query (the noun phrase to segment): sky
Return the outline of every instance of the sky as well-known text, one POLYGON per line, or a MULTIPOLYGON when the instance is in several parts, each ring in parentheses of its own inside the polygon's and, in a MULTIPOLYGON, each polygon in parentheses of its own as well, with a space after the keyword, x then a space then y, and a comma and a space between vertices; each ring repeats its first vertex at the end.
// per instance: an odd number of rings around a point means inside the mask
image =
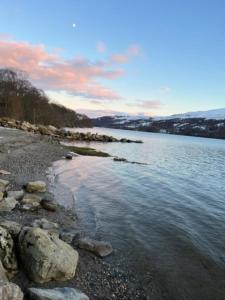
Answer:
POLYGON ((90 116, 96 116, 122 113, 152 115, 167 115, 199 110, 207 110, 225 107, 225 0, 83 0, 0 0, 0 67, 10 67, 24 70, 35 85, 45 91, 52 100, 90 116))

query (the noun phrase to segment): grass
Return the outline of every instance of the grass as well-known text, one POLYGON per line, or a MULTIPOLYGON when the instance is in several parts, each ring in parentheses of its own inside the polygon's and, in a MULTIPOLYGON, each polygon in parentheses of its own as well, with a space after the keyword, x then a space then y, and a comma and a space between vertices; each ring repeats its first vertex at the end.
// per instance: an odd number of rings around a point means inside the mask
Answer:
POLYGON ((84 147, 70 146, 66 146, 68 145, 64 146, 69 150, 76 153, 80 155, 89 156, 106 157, 110 157, 110 155, 109 154, 105 152, 99 151, 93 148, 84 147))

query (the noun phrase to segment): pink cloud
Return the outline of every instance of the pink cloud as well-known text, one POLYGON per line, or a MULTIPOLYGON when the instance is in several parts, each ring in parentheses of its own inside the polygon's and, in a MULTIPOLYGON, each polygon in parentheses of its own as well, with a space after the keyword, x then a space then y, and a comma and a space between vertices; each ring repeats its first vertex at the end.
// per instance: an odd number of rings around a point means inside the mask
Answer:
POLYGON ((161 101, 157 100, 145 100, 147 101, 143 101, 137 106, 139 106, 146 109, 160 109, 162 105, 161 101))
POLYGON ((106 87, 98 82, 101 79, 114 80, 124 75, 124 71, 119 68, 111 68, 111 62, 99 61, 93 62, 83 57, 77 57, 73 59, 65 59, 60 56, 60 51, 56 49, 53 53, 49 53, 43 45, 34 45, 24 42, 19 42, 11 40, 7 40, 0 37, 0 67, 9 67, 23 70, 29 74, 31 80, 41 88, 51 90, 63 90, 88 98, 110 100, 122 99, 116 92, 106 87))
POLYGON ((133 44, 135 45, 130 45, 127 50, 123 53, 119 53, 111 55, 110 60, 113 63, 120 64, 124 64, 129 62, 133 57, 138 56, 140 55, 141 51, 141 49, 139 45, 133 44))

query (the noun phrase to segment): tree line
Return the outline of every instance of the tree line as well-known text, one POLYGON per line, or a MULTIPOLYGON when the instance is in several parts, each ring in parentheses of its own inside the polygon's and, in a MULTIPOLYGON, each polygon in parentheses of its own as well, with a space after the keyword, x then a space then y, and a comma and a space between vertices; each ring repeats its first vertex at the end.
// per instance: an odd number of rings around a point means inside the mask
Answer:
POLYGON ((50 100, 43 90, 37 88, 29 81, 26 73, 22 71, 13 69, 4 68, 0 70, 0 117, 7 117, 23 121, 27 121, 33 124, 52 125, 58 127, 91 127, 91 121, 87 116, 76 113, 74 110, 66 108, 65 106, 51 102, 50 100))

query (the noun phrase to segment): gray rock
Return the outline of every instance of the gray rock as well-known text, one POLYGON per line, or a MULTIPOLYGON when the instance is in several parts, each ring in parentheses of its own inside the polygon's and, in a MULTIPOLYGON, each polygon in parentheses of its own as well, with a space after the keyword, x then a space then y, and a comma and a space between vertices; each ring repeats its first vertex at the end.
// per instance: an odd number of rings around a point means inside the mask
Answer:
POLYGON ((46 199, 42 199, 41 204, 43 208, 49 211, 53 211, 53 212, 57 210, 58 206, 57 202, 53 200, 46 199))
POLYGON ((36 227, 47 230, 58 230, 59 226, 58 224, 47 220, 48 219, 43 218, 41 219, 37 219, 32 223, 32 227, 36 227))
POLYGON ((99 241, 93 240, 89 238, 81 238, 78 243, 80 248, 85 250, 90 251, 97 255, 101 257, 103 257, 107 256, 111 254, 113 250, 111 245, 109 242, 99 241))
POLYGON ((20 233, 19 238, 19 242, 20 256, 23 266, 27 273, 28 277, 32 280, 37 283, 41 283, 48 282, 52 280, 66 281, 72 279, 75 275, 79 254, 72 247, 61 240, 55 236, 44 230, 37 228, 25 227, 20 233))
POLYGON ((13 240, 11 236, 7 230, 5 228, 1 227, 0 228, 0 259, 4 268, 5 268, 9 277, 13 276, 17 271, 18 269, 18 265, 15 253, 15 249, 13 240))
POLYGON ((2 192, 0 192, 0 201, 2 201, 4 197, 4 193, 2 192))
POLYGON ((60 232, 59 236, 61 240, 62 239, 65 242, 69 244, 71 244, 76 237, 77 240, 80 236, 80 234, 77 230, 73 229, 62 229, 60 232))
POLYGON ((4 228, 14 237, 16 237, 18 235, 22 228, 22 225, 18 223, 13 221, 6 220, 1 222, 0 221, 0 226, 4 228))
POLYGON ((8 187, 10 182, 6 180, 0 179, 0 190, 1 192, 5 192, 6 191, 8 187))
POLYGON ((1 260, 0 263, 0 283, 4 282, 8 282, 8 277, 7 279, 6 271, 3 266, 1 260))
POLYGON ((40 205, 42 199, 43 198, 38 195, 32 194, 26 194, 23 198, 20 203, 23 205, 26 205, 30 206, 34 208, 38 208, 40 205))
POLYGON ((30 300, 89 300, 89 298, 83 293, 76 289, 72 288, 65 287, 65 288, 44 289, 33 288, 29 288, 28 291, 28 296, 30 300))
POLYGON ((4 197, 2 201, 0 201, 0 212, 8 212, 14 209, 18 203, 15 199, 16 198, 10 197, 6 197, 5 199, 4 197))
POLYGON ((24 298, 23 294, 20 288, 20 287, 13 283, 9 282, 0 282, 0 299, 3 300, 23 300, 24 298))
POLYGON ((22 199, 24 195, 24 191, 22 190, 18 190, 20 191, 8 191, 7 194, 8 197, 12 197, 16 199, 16 200, 20 200, 22 199))
POLYGON ((30 193, 37 192, 45 192, 46 190, 46 183, 42 181, 36 181, 32 182, 28 182, 26 186, 26 191, 30 193))
POLYGON ((66 159, 70 160, 74 159, 73 158, 72 154, 68 153, 66 155, 66 159))

